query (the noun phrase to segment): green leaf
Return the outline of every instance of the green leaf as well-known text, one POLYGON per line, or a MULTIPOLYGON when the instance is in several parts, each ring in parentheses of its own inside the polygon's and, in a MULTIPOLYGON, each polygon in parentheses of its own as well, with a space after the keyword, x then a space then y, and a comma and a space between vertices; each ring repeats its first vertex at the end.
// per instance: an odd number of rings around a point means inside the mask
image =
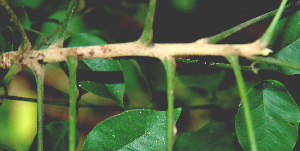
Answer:
MULTIPOLYGON (((300 54, 298 50, 298 49, 300 46, 300 37, 299 39, 286 47, 277 53, 274 57, 276 59, 287 62, 291 64, 298 65, 300 65, 300 54)), ((286 67, 273 64, 261 63, 259 63, 258 66, 259 68, 266 69, 276 70, 277 71, 287 75, 300 74, 300 72, 299 70, 293 69, 286 67)))
POLYGON ((221 70, 221 71, 213 73, 205 74, 192 74, 188 75, 178 74, 178 78, 180 82, 186 86, 190 87, 201 88, 205 90, 210 94, 211 94, 216 91, 219 85, 223 80, 225 73, 225 71, 221 70))
POLYGON ((163 92, 167 90, 167 86, 166 81, 167 81, 166 76, 166 72, 163 63, 159 60, 155 58, 141 58, 143 59, 139 59, 138 62, 141 66, 142 74, 146 77, 148 81, 152 81, 149 84, 150 88, 154 91, 158 91, 163 92))
MULTIPOLYGON (((73 15, 68 25, 67 32, 65 36, 65 39, 69 38, 72 34, 83 33, 92 33, 99 34, 94 32, 96 31, 88 30, 88 28, 86 26, 85 22, 82 15, 73 14, 73 15)), ((41 32, 46 36, 53 32, 58 26, 58 24, 61 23, 63 20, 66 14, 67 10, 59 10, 50 15, 48 18, 49 19, 57 20, 59 23, 58 23, 52 22, 45 22, 43 23, 41 32)), ((48 40, 49 43, 53 43, 57 36, 57 33, 56 36, 54 36, 48 40)), ((38 37, 37 41, 36 39, 36 44, 40 42, 41 41, 41 37, 38 37)))
MULTIPOLYGON (((264 81, 256 86, 248 93, 249 107, 253 121, 258 150, 293 150, 294 146, 296 143, 298 136, 298 128, 300 120, 300 114, 298 106, 288 92, 284 85, 277 81, 273 80, 267 80, 269 81, 264 81)), ((249 144, 248 135, 246 130, 245 119, 243 112, 242 103, 238 110, 236 118, 236 130, 238 139, 240 143, 244 150, 249 150, 249 144)))
POLYGON ((299 16, 300 18, 300 11, 298 11, 294 13, 286 17, 285 17, 279 21, 274 34, 271 41, 270 42, 269 46, 276 49, 282 49, 289 45, 295 41, 300 38, 300 35, 294 33, 299 33, 300 31, 299 16))
POLYGON ((75 34, 72 36, 68 45, 70 47, 89 46, 96 45, 103 45, 108 44, 105 41, 96 36, 90 34, 84 33, 77 33, 79 34, 75 34))
POLYGON ((232 151, 237 150, 239 149, 235 142, 236 138, 234 130, 234 126, 233 124, 218 122, 213 122, 206 125, 202 128, 199 130, 195 132, 186 132, 179 135, 175 142, 174 146, 174 150, 177 151, 195 151, 199 150, 208 151, 216 151, 220 150, 225 151, 232 151))
MULTIPOLYGON (((81 88, 94 94, 105 98, 110 99, 119 105, 119 106, 124 107, 123 102, 123 98, 125 90, 125 86, 120 64, 118 60, 109 60, 102 58, 95 59, 85 59, 79 62, 78 67, 78 86, 81 88)), ((102 45, 107 43, 96 36, 88 34, 81 33, 71 36, 68 46, 71 47, 81 46, 102 45)))
POLYGON ((124 107, 123 103, 123 99, 125 88, 124 83, 117 83, 113 84, 107 83, 101 83, 90 81, 79 81, 78 83, 79 87, 94 94, 111 100, 118 104, 120 107, 124 107))
MULTIPOLYGON (((44 131, 44 149, 46 150, 57 151, 64 150, 68 150, 68 141, 69 123, 68 121, 64 121, 62 122, 54 122, 49 124, 45 126, 44 131)), ((36 136, 35 139, 31 147, 30 146, 30 150, 36 150, 36 146, 37 138, 36 136)), ((76 146, 78 145, 79 141, 79 132, 77 129, 76 134, 76 146)))
MULTIPOLYGON (((167 136, 167 111, 141 110, 130 110, 108 119, 98 124, 90 133, 84 143, 83 149, 84 151, 95 150, 104 150, 102 151, 111 150, 166 150, 167 136)), ((178 119, 182 108, 177 108, 174 112, 174 122, 178 119)))
MULTIPOLYGON (((275 55, 274 58, 294 64, 299 65, 300 65, 300 52, 298 51, 300 46, 300 39, 296 40, 298 41, 293 42, 293 43, 282 50, 275 55)), ((295 74, 299 74, 300 72, 299 70, 296 70, 288 68, 282 67, 273 67, 273 69, 274 69, 288 75, 295 74)))

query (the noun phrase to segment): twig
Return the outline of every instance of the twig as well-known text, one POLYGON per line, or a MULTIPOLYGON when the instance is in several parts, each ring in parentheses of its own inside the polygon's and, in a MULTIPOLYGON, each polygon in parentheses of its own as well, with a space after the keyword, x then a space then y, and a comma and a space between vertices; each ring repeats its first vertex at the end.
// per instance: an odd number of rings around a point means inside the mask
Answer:
MULTIPOLYGON (((275 15, 278 10, 279 9, 277 9, 270 12, 264 14, 260 16, 254 18, 238 25, 225 31, 213 36, 209 37, 206 38, 209 39, 210 43, 216 43, 221 40, 243 29, 261 21, 269 18, 275 15)), ((297 1, 297 2, 290 4, 284 7, 286 13, 287 12, 295 8, 295 7, 299 7, 300 3, 300 1, 297 1)))
POLYGON ((63 43, 65 34, 67 30, 68 25, 72 16, 75 5, 76 0, 71 0, 70 4, 69 4, 67 12, 65 17, 62 23, 62 25, 59 33, 58 34, 57 38, 56 39, 51 45, 50 47, 56 47, 60 48, 63 47, 63 43))
MULTIPOLYGON (((232 69, 232 66, 230 64, 220 63, 213 63, 209 66, 211 66, 223 69, 232 69)), ((240 66, 241 70, 246 71, 253 71, 251 67, 249 66, 240 66)))
POLYGON ((253 151, 257 151, 257 146, 254 128, 250 110, 249 108, 249 104, 247 98, 247 92, 244 79, 241 72, 238 60, 238 56, 234 54, 230 55, 229 55, 226 57, 232 66, 234 73, 236 77, 237 86, 240 94, 242 107, 244 116, 244 119, 247 126, 246 128, 247 128, 248 137, 250 145, 250 150, 253 151))
POLYGON ((142 34, 139 40, 143 43, 147 45, 150 45, 152 41, 153 35, 153 23, 155 11, 156 5, 156 0, 150 0, 149 5, 149 9, 147 15, 145 26, 142 34))
POLYGON ((7 52, 0 56, 0 68, 10 68, 11 63, 14 62, 19 63, 23 67, 29 67, 32 60, 36 60, 40 63, 61 62, 66 60, 68 56, 74 56, 79 59, 100 58, 122 57, 127 56, 140 56, 153 57, 163 59, 170 56, 174 57, 185 56, 226 56, 230 54, 236 54, 245 57, 249 57, 257 55, 261 55, 266 56, 272 51, 265 46, 260 44, 258 40, 252 43, 246 44, 209 44, 207 39, 201 39, 193 43, 189 43, 163 44, 154 44, 150 46, 146 46, 138 41, 134 42, 114 44, 103 45, 82 47, 58 48, 50 48, 42 50, 36 51, 31 51, 26 57, 21 60, 17 59, 19 54, 15 52, 7 52))
POLYGON ((68 57, 67 59, 67 63, 69 74, 69 105, 70 103, 69 112, 69 150, 72 151, 76 150, 76 125, 77 105, 77 100, 76 89, 77 91, 76 82, 76 73, 78 61, 78 59, 74 57, 68 57))
POLYGON ((37 141, 37 150, 39 151, 43 151, 43 146, 44 138, 43 140, 44 118, 44 106, 43 102, 44 90, 44 79, 45 71, 43 65, 39 64, 37 63, 39 62, 33 62, 30 67, 34 73, 35 75, 37 86, 37 136, 38 134, 37 141))
POLYGON ((35 45, 33 49, 35 50, 39 50, 43 45, 47 44, 48 40, 49 39, 50 39, 54 36, 60 31, 62 24, 59 24, 56 28, 56 29, 51 32, 46 38, 46 40, 44 40, 42 39, 36 46, 35 45))
POLYGON ((270 57, 260 57, 256 56, 254 57, 255 56, 247 58, 252 61, 258 62, 259 63, 263 63, 261 62, 265 63, 274 64, 276 65, 285 67, 293 69, 298 70, 300 71, 300 66, 295 64, 294 64, 284 61, 270 57))
POLYGON ((163 60, 161 60, 164 65, 166 73, 167 85, 167 100, 168 104, 167 117, 167 149, 168 151, 172 151, 173 143, 173 128, 175 123, 174 122, 174 95, 175 77, 176 64, 174 58, 168 57, 170 58, 166 58, 163 60))
POLYGON ((276 28, 276 26, 280 19, 284 11, 285 7, 286 4, 288 0, 282 0, 282 1, 278 10, 276 13, 276 14, 268 28, 262 36, 260 40, 262 44, 263 43, 269 43, 276 28))

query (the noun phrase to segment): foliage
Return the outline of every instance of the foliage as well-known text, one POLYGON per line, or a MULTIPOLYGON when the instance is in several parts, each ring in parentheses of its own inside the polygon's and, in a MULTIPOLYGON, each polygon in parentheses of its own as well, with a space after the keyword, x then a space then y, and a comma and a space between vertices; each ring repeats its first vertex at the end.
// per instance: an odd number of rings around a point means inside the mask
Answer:
MULTIPOLYGON (((299 116, 299 109, 292 97, 289 94, 286 88, 279 82, 275 80, 266 80, 251 89, 248 94, 250 105, 249 103, 249 108, 252 116, 255 120, 254 128, 255 130, 255 134, 257 138, 258 150, 271 150, 276 147, 279 150, 293 150, 298 136, 299 116)), ((236 119, 236 131, 242 147, 248 151, 249 147, 247 139, 243 139, 248 135, 245 129, 246 126, 244 120, 243 114, 242 112, 243 108, 239 108, 236 119)))
MULTIPOLYGON (((0 69, 0 150, 35 150, 44 145, 44 150, 68 150, 75 146, 83 150, 171 150, 173 145, 174 150, 251 150, 293 150, 297 144, 298 128, 300 122, 299 101, 298 86, 293 86, 299 78, 300 55, 298 50, 300 46, 299 25, 299 2, 290 3, 293 7, 286 7, 287 11, 279 21, 273 33, 266 35, 272 37, 268 46, 274 52, 270 58, 263 58, 258 61, 250 61, 258 58, 240 59, 240 65, 236 54, 225 58, 205 56, 199 57, 174 58, 170 56, 159 58, 132 56, 109 58, 93 58, 81 60, 69 55, 67 62, 45 64, 40 61, 37 66, 30 67, 35 75, 37 86, 32 85, 34 76, 26 69, 19 75, 12 77, 21 70, 16 64, 9 69, 0 69), (56 106, 64 106, 70 109, 70 117, 62 114, 64 108, 56 106), (36 122, 36 105, 24 101, 38 102, 38 118, 36 122), (21 96, 15 101, 10 100, 12 95, 21 96), (64 120, 77 115, 77 122, 74 118, 68 122, 64 120), (46 105, 43 109, 43 96, 45 105, 50 102, 54 107, 46 105), (21 85, 30 85, 25 88, 17 89, 21 85), (70 98, 70 103, 60 101, 70 98), (47 74, 54 74, 51 80, 47 74), (56 114, 65 118, 55 118, 56 114), (33 99, 37 92, 37 100, 33 99), (36 136, 36 126, 39 130, 36 136), (28 128, 28 133, 23 132, 28 128), (281 61, 285 64, 277 63, 281 61)), ((74 0, 25 0, 7 0, 8 4, 17 16, 35 50, 60 47, 83 49, 92 46, 114 44, 136 40, 146 47, 152 47, 152 42, 186 42, 181 35, 176 40, 176 32, 180 33, 183 28, 168 34, 170 39, 161 39, 165 34, 155 31, 164 27, 152 23, 157 20, 158 24, 163 23, 162 7, 170 7, 178 23, 181 16, 196 14, 201 10, 200 1, 178 0, 161 1, 156 4, 156 0, 150 0, 148 13, 145 11, 149 1, 124 0, 108 1, 77 0, 73 8, 74 0), (64 41, 63 46, 57 44, 60 40, 64 41), (155 6, 157 10, 154 18, 155 6), (66 4, 71 4, 68 9, 66 4)), ((1 3, 0 12, 0 47, 1 55, 7 52, 20 51, 21 46, 26 47, 22 30, 9 11, 1 3)), ((221 34, 207 38, 215 42, 223 38, 225 42, 244 42, 240 39, 225 39, 229 35, 235 33, 235 30, 228 30, 225 36, 221 34)), ((232 29, 243 28, 258 21, 251 20, 232 29)), ((209 29, 205 36, 216 34, 219 29, 209 29)), ((207 32, 204 26, 198 30, 207 32)), ((175 25, 167 25, 173 29, 175 25)), ((268 17, 275 14, 271 12, 268 17)), ((260 20, 268 18, 264 16, 260 20)))
MULTIPOLYGON (((159 111, 159 112, 151 110, 131 110, 110 118, 102 122, 95 127, 88 136, 83 147, 83 150, 146 150, 164 150, 166 149, 165 145, 167 140, 167 136, 165 135, 167 131, 167 116, 166 111, 159 111)), ((175 122, 179 116, 181 109, 175 109, 175 122)))

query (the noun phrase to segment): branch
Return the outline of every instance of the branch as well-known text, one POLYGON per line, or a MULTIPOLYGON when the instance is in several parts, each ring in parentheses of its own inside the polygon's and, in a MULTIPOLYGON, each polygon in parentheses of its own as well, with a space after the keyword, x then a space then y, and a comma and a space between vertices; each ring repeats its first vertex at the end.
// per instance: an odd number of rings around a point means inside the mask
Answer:
POLYGON ((247 92, 244 79, 241 72, 237 55, 228 55, 226 58, 230 63, 232 66, 236 79, 238 89, 240 94, 242 107, 244 116, 244 119, 247 126, 246 128, 249 141, 250 145, 250 150, 253 151, 257 151, 257 146, 254 128, 253 127, 253 123, 250 110, 249 104, 247 98, 247 92))
POLYGON ((172 151, 173 143, 173 128, 175 123, 174 122, 174 98, 175 74, 176 66, 175 59, 170 57, 168 58, 163 59, 165 60, 161 60, 164 65, 166 73, 167 85, 167 98, 168 102, 167 119, 167 149, 168 151, 172 151))
POLYGON ((44 139, 43 135, 44 121, 44 106, 43 102, 44 92, 44 81, 45 71, 44 66, 40 64, 37 62, 32 62, 30 67, 32 70, 35 76, 37 87, 37 149, 38 151, 42 151, 44 147, 43 146, 44 139))
POLYGON ((266 63, 278 65, 278 66, 282 66, 288 68, 294 69, 300 71, 300 66, 296 64, 294 64, 284 61, 274 58, 270 57, 262 57, 255 56, 248 58, 249 60, 254 61, 260 63, 262 62, 266 63))
POLYGON ((73 56, 79 59, 102 58, 124 57, 127 56, 138 56, 153 57, 162 60, 167 57, 194 56, 226 56, 230 54, 235 54, 239 56, 245 57, 249 57, 257 55, 261 55, 266 56, 273 51, 265 47, 267 46, 260 44, 259 40, 252 43, 244 44, 209 44, 208 39, 202 39, 191 43, 176 43, 172 44, 168 43, 164 44, 155 44, 147 46, 138 41, 134 42, 113 44, 93 46, 81 47, 59 48, 50 48, 36 51, 32 51, 21 59, 18 56, 19 54, 15 52, 7 52, 0 56, 0 67, 5 69, 10 68, 12 62, 19 63, 23 67, 28 67, 32 66, 32 60, 36 60, 40 63, 62 62, 67 60, 67 56, 73 56))
POLYGON ((76 72, 78 63, 78 59, 74 57, 68 57, 66 62, 68 67, 69 75, 69 105, 70 103, 69 112, 69 148, 71 151, 76 150, 76 124, 77 106, 77 100, 76 89, 77 91, 76 82, 76 72))
POLYGON ((286 4, 288 0, 282 0, 282 1, 278 10, 276 13, 276 14, 268 28, 262 36, 261 39, 261 43, 265 43, 263 42, 269 43, 276 28, 276 26, 280 19, 284 11, 285 7, 286 4))
POLYGON ((56 39, 50 47, 62 47, 63 45, 65 35, 67 28, 72 16, 72 14, 74 10, 76 0, 71 0, 70 4, 69 4, 67 12, 65 17, 62 23, 62 25, 59 33, 58 34, 57 38, 56 39))
POLYGON ((152 41, 153 35, 153 23, 155 11, 156 4, 156 0, 150 0, 149 5, 149 9, 147 15, 145 26, 142 34, 139 40, 143 43, 147 45, 150 45, 152 41))
POLYGON ((36 45, 35 45, 33 49, 35 50, 39 50, 42 46, 47 44, 49 39, 50 39, 57 34, 60 30, 62 26, 62 24, 58 24, 58 25, 55 30, 53 30, 47 37, 46 36, 44 40, 43 37, 40 42, 36 45))
MULTIPOLYGON (((210 66, 211 66, 223 69, 232 69, 232 66, 230 64, 220 63, 211 63, 210 66)), ((240 64, 240 69, 244 71, 253 71, 253 68, 250 66, 241 66, 240 64)))

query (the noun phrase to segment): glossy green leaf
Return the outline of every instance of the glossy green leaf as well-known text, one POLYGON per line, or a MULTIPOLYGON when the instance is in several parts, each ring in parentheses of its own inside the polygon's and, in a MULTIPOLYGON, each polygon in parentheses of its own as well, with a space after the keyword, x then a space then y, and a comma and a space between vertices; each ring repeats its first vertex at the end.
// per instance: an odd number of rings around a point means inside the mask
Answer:
POLYGON ((274 34, 271 41, 269 45, 269 47, 274 48, 279 50, 284 48, 289 45, 295 41, 300 38, 300 35, 294 33, 299 33, 300 31, 300 23, 299 25, 300 17, 300 11, 297 11, 297 12, 287 15, 289 16, 284 17, 279 21, 274 34))
MULTIPOLYGON (((249 104, 255 132, 255 137, 257 142, 257 146, 258 150, 274 150, 283 151, 293 150, 294 146, 296 143, 298 136, 298 127, 300 120, 300 114, 298 106, 288 92, 284 85, 277 81, 273 80, 263 81, 248 92, 248 100, 249 104)), ((244 150, 249 150, 249 144, 248 135, 246 129, 245 120, 243 112, 242 103, 238 110, 236 118, 236 130, 238 139, 240 143, 244 150)))
MULTIPOLYGON (((286 47, 275 55, 274 58, 291 63, 292 64, 300 65, 300 54, 299 50, 300 46, 300 39, 298 39, 298 40, 294 42, 290 45, 286 47)), ((288 68, 282 67, 275 67, 272 69, 274 69, 288 75, 295 74, 299 74, 300 72, 300 71, 288 68)))
MULTIPOLYGON (((276 59, 287 62, 292 64, 299 65, 300 65, 300 52, 298 51, 300 46, 300 39, 298 39, 298 40, 289 45, 277 53, 274 57, 276 59)), ((258 67, 264 69, 268 69, 275 70, 287 75, 300 74, 300 71, 298 70, 289 68, 282 66, 271 64, 264 63, 260 63, 259 65, 258 63, 258 67)))
POLYGON ((175 142, 174 146, 174 150, 177 151, 201 151, 199 150, 208 151, 234 151, 239 149, 241 148, 237 145, 238 143, 236 139, 234 128, 233 124, 218 122, 213 122, 204 126, 204 127, 197 131, 193 132, 186 132, 179 135, 175 142))
MULTIPOLYGON (((101 151, 114 150, 149 150, 147 151, 156 150, 166 150, 167 136, 167 111, 142 110, 130 110, 110 118, 98 124, 90 133, 85 141, 83 148, 84 151, 97 150, 101 151)), ((180 115, 181 109, 179 108, 174 110, 174 120, 176 121, 180 115)))
POLYGON ((138 62, 141 67, 142 74, 146 77, 148 81, 152 81, 149 84, 150 88, 154 91, 158 91, 162 92, 166 91, 167 87, 166 83, 167 79, 166 78, 166 74, 164 66, 161 61, 155 58, 141 58, 143 59, 139 59, 138 62))
POLYGON ((190 87, 201 88, 205 90, 210 94, 217 90, 217 89, 219 85, 223 80, 225 73, 223 70, 218 72, 207 74, 192 74, 188 75, 178 74, 178 78, 180 82, 186 86, 190 87))
MULTIPOLYGON (((116 83, 112 84, 106 83, 101 83, 90 81, 78 81, 78 83, 79 87, 94 94, 111 100, 118 104, 119 106, 124 107, 123 103, 123 99, 125 88, 124 83, 116 83)), ((111 78, 110 76, 109 78, 111 78)))
MULTIPOLYGON (((49 124, 45 126, 44 131, 44 150, 58 151, 63 150, 68 150, 68 141, 69 123, 68 121, 65 121, 61 122, 54 122, 49 124)), ((36 136, 35 139, 30 149, 31 151, 36 150, 36 146, 37 138, 36 136)), ((77 129, 76 134, 76 145, 78 145, 79 141, 79 132, 77 129)))
MULTIPOLYGON (((109 60, 102 58, 95 59, 85 59, 79 62, 78 67, 78 86, 81 88, 94 94, 105 98, 110 99, 118 104, 119 106, 124 107, 123 102, 123 98, 125 90, 125 86, 120 64, 118 60, 109 60)), ((81 33, 71 36, 68 46, 71 47, 81 46, 102 45, 107 43, 99 38, 93 35, 81 33)))

